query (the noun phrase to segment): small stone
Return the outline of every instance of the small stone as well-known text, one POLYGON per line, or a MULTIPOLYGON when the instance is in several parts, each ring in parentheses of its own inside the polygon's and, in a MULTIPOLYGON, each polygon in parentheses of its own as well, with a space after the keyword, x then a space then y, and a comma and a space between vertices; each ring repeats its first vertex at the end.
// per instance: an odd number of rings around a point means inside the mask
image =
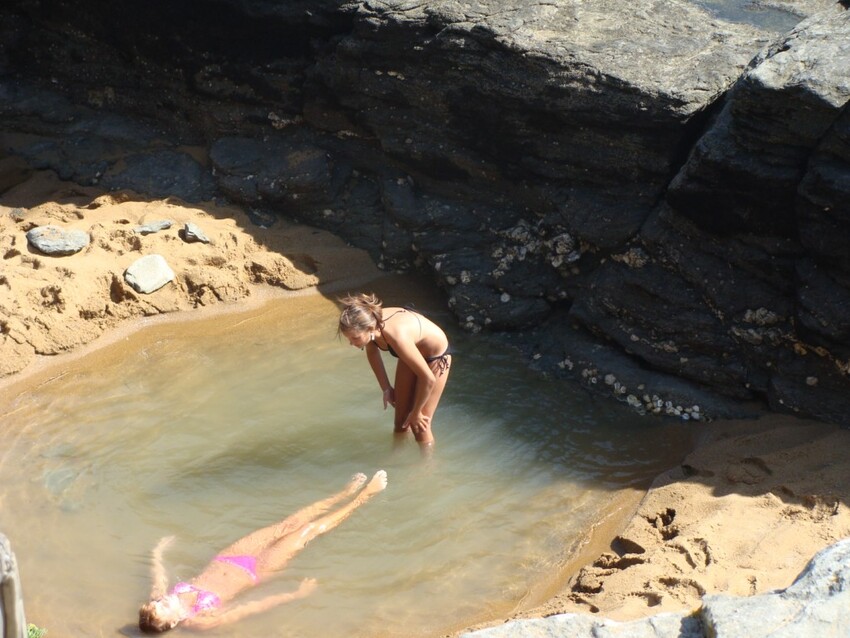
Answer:
POLYGON ((87 232, 79 230, 67 230, 51 224, 30 229, 26 234, 27 239, 36 249, 45 254, 55 256, 68 256, 76 253, 90 244, 90 237, 87 232))
POLYGON ((148 222, 139 226, 134 229, 136 233, 143 235, 153 234, 160 231, 169 229, 173 223, 171 220, 158 220, 156 221, 148 222))
POLYGON ((139 258, 124 273, 125 281, 139 293, 148 294, 160 289, 175 278, 175 274, 161 255, 157 254, 152 254, 139 258))
POLYGON ((188 243, 201 242, 199 243, 209 244, 210 240, 196 224, 189 222, 185 224, 182 234, 182 238, 188 243))

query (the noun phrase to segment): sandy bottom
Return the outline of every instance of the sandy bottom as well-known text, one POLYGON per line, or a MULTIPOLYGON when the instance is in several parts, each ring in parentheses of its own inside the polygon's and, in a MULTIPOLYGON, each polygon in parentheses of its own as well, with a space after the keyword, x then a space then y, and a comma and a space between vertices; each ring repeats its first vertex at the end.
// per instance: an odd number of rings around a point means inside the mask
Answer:
MULTIPOLYGON (((0 198, 0 389, 11 394, 40 380, 56 363, 100 347, 158 318, 190 318, 241 309, 277 296, 353 289, 382 275, 365 252, 352 248, 330 233, 279 221, 267 229, 254 225, 240 208, 187 204, 172 199, 150 201, 131 193, 107 193, 59 181, 52 173, 31 173, 9 159, 0 160, 0 185, 7 189, 0 198), (50 258, 29 247, 25 231, 46 224, 87 231, 93 240, 89 246, 73 256, 50 258), (123 273, 139 256, 160 253, 175 273, 175 280, 152 294, 139 294, 124 282, 123 273), (208 244, 185 242, 180 232, 187 221, 196 224, 212 241, 208 244), (141 224, 165 219, 173 221, 172 228, 144 236, 134 229, 141 224)), ((658 477, 646 494, 626 490, 614 500, 610 516, 591 533, 589 542, 558 576, 546 603, 512 617, 543 616, 564 612, 587 612, 624 621, 660 612, 695 608, 704 593, 723 592, 746 595, 788 586, 815 552, 850 534, 850 430, 773 415, 754 421, 689 425, 699 429, 699 445, 679 466, 658 477)))

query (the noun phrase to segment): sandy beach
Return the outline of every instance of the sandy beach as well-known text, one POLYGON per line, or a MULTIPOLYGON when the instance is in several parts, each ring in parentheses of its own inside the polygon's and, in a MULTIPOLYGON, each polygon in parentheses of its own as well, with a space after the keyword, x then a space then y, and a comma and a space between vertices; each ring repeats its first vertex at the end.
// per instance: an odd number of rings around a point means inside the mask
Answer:
MULTIPOLYGON (((148 200, 130 192, 108 193, 59 181, 52 172, 33 173, 10 158, 0 161, 0 243, 4 262, 0 275, 0 391, 9 392, 63 358, 78 356, 158 317, 187 319, 246 307, 276 296, 353 287, 382 275, 366 253, 323 231, 279 221, 266 228, 255 224, 241 209, 213 204, 191 205, 175 200, 148 200), (63 257, 45 256, 27 244, 26 231, 48 224, 89 232, 91 243, 77 254, 63 257), (150 294, 139 294, 124 281, 123 273, 139 256, 161 254, 176 274, 173 282, 150 294), (189 221, 203 230, 210 243, 185 242, 179 232, 189 221), (146 235, 137 231, 140 225, 162 220, 174 222, 168 229, 146 235)), ((850 430, 773 414, 757 421, 696 423, 698 446, 681 464, 658 477, 647 492, 624 493, 621 507, 591 534, 579 560, 573 557, 545 604, 516 612, 512 617, 543 616, 564 612, 586 612, 623 621, 661 612, 695 608, 703 594, 717 592, 747 595, 789 586, 815 552, 850 534, 850 430)))

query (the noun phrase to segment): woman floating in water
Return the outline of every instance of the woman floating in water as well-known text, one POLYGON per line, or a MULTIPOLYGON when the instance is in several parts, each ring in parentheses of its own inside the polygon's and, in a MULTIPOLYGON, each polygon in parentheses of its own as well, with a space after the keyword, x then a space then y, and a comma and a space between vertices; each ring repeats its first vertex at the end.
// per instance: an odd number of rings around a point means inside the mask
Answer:
POLYGON ((394 432, 401 434, 411 431, 425 454, 433 447, 432 419, 444 390, 452 362, 452 356, 447 336, 441 328, 424 316, 411 309, 396 307, 382 308, 382 302, 374 295, 359 294, 341 299, 343 306, 339 322, 339 330, 353 346, 365 349, 368 361, 383 392, 384 410, 389 404, 395 407, 394 432), (380 352, 385 351, 398 358, 394 386, 390 384, 380 352))
POLYGON ((190 627, 207 628, 230 622, 309 595, 316 587, 315 579, 304 579, 296 591, 273 595, 254 601, 225 608, 225 604, 239 593, 281 570, 309 541, 339 525, 356 509, 387 486, 387 473, 381 470, 367 483, 365 474, 356 474, 341 492, 305 508, 280 522, 254 532, 233 543, 214 558, 201 573, 189 582, 179 582, 169 591, 162 559, 163 552, 174 537, 163 538, 153 551, 153 583, 150 601, 142 606, 139 613, 139 626, 145 632, 164 632, 180 624, 190 627), (349 502, 332 511, 333 507, 351 497, 349 502))

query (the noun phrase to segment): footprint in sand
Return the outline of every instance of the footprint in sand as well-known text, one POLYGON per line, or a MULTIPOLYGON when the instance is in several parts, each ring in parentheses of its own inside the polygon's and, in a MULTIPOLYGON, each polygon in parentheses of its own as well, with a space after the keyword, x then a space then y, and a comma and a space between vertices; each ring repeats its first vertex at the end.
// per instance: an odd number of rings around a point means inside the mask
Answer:
POLYGON ((754 485, 760 483, 773 473, 765 461, 757 457, 747 457, 738 462, 730 464, 727 468, 726 473, 726 479, 733 483, 741 483, 749 485, 754 485))

